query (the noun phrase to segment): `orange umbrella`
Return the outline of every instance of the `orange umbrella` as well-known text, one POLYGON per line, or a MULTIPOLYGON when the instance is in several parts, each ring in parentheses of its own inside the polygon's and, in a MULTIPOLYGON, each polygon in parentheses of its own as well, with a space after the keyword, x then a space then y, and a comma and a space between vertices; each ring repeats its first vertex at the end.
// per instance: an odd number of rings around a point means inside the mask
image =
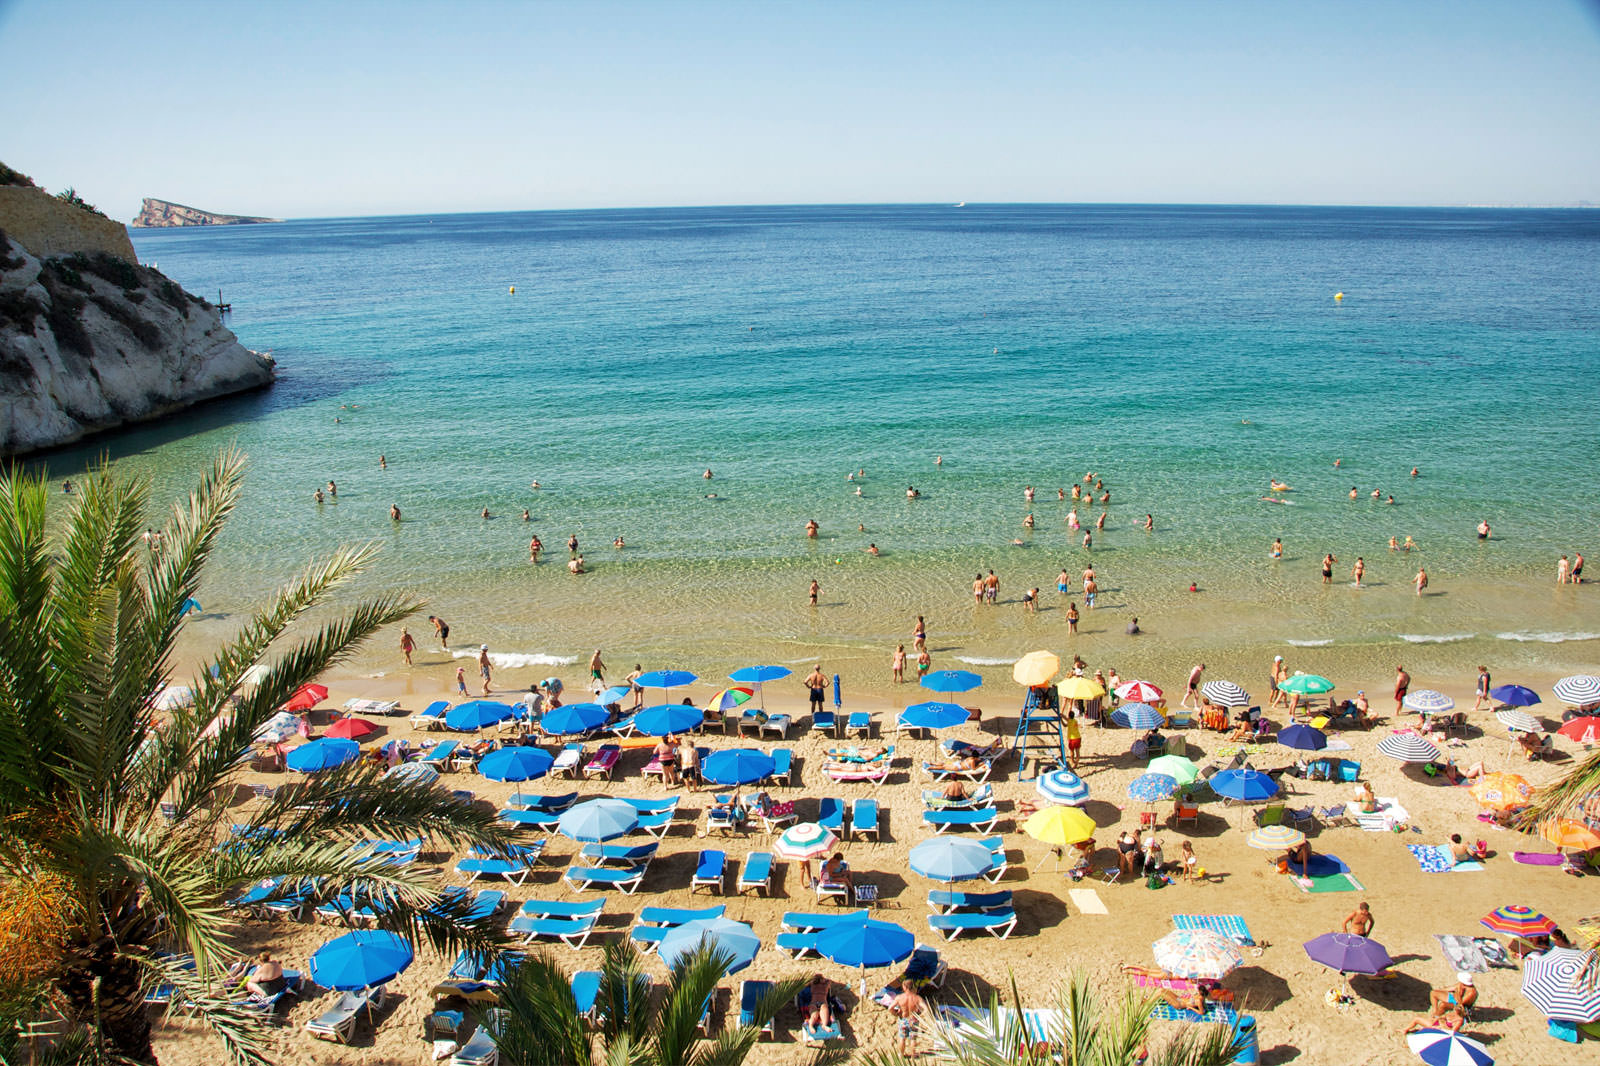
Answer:
POLYGON ((1561 848, 1571 848, 1585 850, 1600 847, 1600 835, 1583 823, 1572 819, 1561 819, 1541 822, 1538 831, 1543 838, 1561 848))
POLYGON ((1527 806, 1533 795, 1533 787, 1520 775, 1504 772, 1497 772, 1484 775, 1470 787, 1469 792, 1483 808, 1505 811, 1515 810, 1527 806))

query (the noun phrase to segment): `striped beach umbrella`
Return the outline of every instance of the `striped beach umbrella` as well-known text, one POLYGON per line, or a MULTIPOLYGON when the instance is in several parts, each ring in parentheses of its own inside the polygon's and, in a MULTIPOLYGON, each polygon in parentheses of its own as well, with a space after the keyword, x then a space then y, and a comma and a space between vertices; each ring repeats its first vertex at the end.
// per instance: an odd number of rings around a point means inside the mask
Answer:
POLYGON ((776 858, 787 861, 801 861, 820 857, 833 851, 838 845, 838 837, 831 831, 815 823, 803 822, 790 827, 778 837, 770 850, 776 858))
POLYGON ((1230 681, 1218 680, 1205 683, 1201 689, 1202 695, 1213 705, 1223 707, 1240 707, 1249 705, 1249 696, 1240 686, 1230 681))
POLYGON ((1236 943, 1229 937, 1207 929, 1181 929, 1172 931, 1152 944, 1156 964, 1174 976, 1199 980, 1218 980, 1242 964, 1243 958, 1236 943))
POLYGON ((1600 678, 1592 675, 1576 675, 1561 679, 1552 686, 1556 696, 1571 705, 1582 707, 1592 704, 1600 703, 1600 678))
POLYGON ((1378 751, 1390 757, 1408 763, 1427 763, 1440 759, 1441 753, 1437 747, 1419 735, 1409 732, 1392 733, 1378 743, 1378 751))
POLYGON ((1425 1028, 1407 1035, 1408 1048, 1428 1066, 1493 1066, 1494 1060, 1481 1043, 1453 1032, 1436 1028, 1425 1028))
POLYGON ((1506 772, 1496 772, 1482 776, 1470 786, 1469 791, 1479 805, 1487 809, 1509 811, 1527 806, 1531 801, 1534 790, 1530 783, 1520 775, 1506 772))
POLYGON ((1247 837, 1246 842, 1249 847, 1265 851, 1285 850, 1297 846, 1307 840, 1304 833, 1291 827, 1280 825, 1271 825, 1254 830, 1247 837))
POLYGON ((1168 775, 1156 773, 1146 773, 1134 779, 1128 786, 1128 795, 1133 799, 1153 803, 1170 797, 1176 790, 1178 786, 1177 780, 1168 775))
POLYGON ((1153 703, 1163 698, 1163 691, 1153 684, 1140 680, 1135 680, 1123 684, 1114 690, 1117 696, 1125 700, 1144 703, 1153 703))
POLYGON ((1543 727, 1539 720, 1529 713, 1517 710, 1500 710, 1495 713, 1495 717, 1511 731, 1520 732, 1541 732, 1543 727))
POLYGON ((1554 921, 1541 913, 1520 905, 1507 905, 1494 910, 1480 920, 1480 924, 1494 931, 1526 937, 1548 934, 1558 927, 1554 921))
POLYGON ((419 762, 400 763, 385 772, 384 777, 408 782, 414 782, 424 785, 431 785, 437 782, 440 777, 439 771, 427 764, 419 762))
POLYGON ((1526 957, 1523 964, 1522 994, 1548 1017, 1583 1023, 1600 1020, 1600 982, 1596 982, 1599 963, 1594 950, 1581 951, 1561 948, 1552 948, 1547 951, 1526 957))
POLYGON ((1037 779, 1036 789, 1040 796, 1051 802, 1076 807, 1089 799, 1089 790, 1085 782, 1074 772, 1064 769, 1050 772, 1037 779))
POLYGON ((1583 716, 1566 721, 1557 731, 1562 735, 1582 744, 1594 744, 1600 737, 1600 717, 1592 716, 1583 716))
POLYGON ((1143 729, 1158 728, 1166 722, 1161 712, 1147 704, 1139 702, 1128 702, 1118 707, 1111 715, 1113 721, 1126 728, 1143 729))
POLYGON ((725 713, 734 709, 754 698, 755 692, 753 688, 746 686, 732 686, 719 691, 707 702, 706 708, 714 712, 725 713))
POLYGON ((1329 678, 1318 675, 1297 672, 1278 686, 1279 691, 1302 696, 1326 694, 1336 686, 1329 678))
POLYGON ((1423 689, 1410 692, 1401 700, 1403 707, 1415 713, 1429 715, 1450 712, 1455 706, 1455 701, 1450 697, 1435 690, 1423 689))
POLYGON ((1508 684, 1494 687, 1490 689, 1490 696, 1502 704, 1512 707, 1520 707, 1531 706, 1543 702, 1537 692, 1525 687, 1514 684, 1508 684))

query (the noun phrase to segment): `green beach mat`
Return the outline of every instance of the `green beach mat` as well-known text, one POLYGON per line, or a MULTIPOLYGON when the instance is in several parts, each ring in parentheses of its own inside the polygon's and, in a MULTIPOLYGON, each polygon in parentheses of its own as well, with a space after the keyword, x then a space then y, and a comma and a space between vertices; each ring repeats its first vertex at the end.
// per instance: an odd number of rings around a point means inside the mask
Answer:
POLYGON ((1304 878, 1294 874, 1293 879, 1302 892, 1314 894, 1318 893, 1364 891, 1364 886, 1349 873, 1341 872, 1320 877, 1304 878))

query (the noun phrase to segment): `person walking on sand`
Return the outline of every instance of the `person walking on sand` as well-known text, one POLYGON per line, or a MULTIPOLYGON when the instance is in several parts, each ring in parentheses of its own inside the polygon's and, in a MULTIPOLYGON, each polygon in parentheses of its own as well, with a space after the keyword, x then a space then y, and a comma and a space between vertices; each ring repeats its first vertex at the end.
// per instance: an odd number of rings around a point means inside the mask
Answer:
POLYGON ((1269 682, 1270 695, 1269 706, 1277 707, 1284 698, 1279 686, 1288 679, 1288 671, 1282 656, 1278 655, 1274 659, 1270 669, 1269 682))
POLYGON ((899 643, 894 651, 891 662, 892 681, 897 684, 904 683, 904 672, 907 658, 904 643, 899 643))
POLYGON ((1196 697, 1200 686, 1202 674, 1206 667, 1204 663, 1200 662, 1193 667, 1188 677, 1185 693, 1181 701, 1181 706, 1189 709, 1191 697, 1196 697))
POLYGON ((415 647, 415 643, 414 639, 407 628, 403 628, 400 638, 400 648, 407 666, 413 665, 412 656, 415 647))
POLYGON ((1471 711, 1477 712, 1483 704, 1491 699, 1490 693, 1491 685, 1491 675, 1486 665, 1479 665, 1475 689, 1475 701, 1471 711))
POLYGON ((604 685, 604 673, 605 667, 601 655, 601 649, 597 648, 592 655, 589 666, 592 680, 601 682, 602 686, 604 685))
POLYGON ((1354 587, 1361 588, 1365 569, 1364 559, 1358 556, 1352 568, 1352 574, 1354 587))
POLYGON ((487 644, 481 644, 478 656, 478 662, 482 684, 482 694, 485 698, 492 692, 490 687, 492 671, 487 644))
POLYGON ((918 982, 915 978, 906 978, 898 995, 894 998, 891 1009, 897 1018, 898 1042, 899 1053, 902 1057, 911 1055, 917 1032, 919 1018, 925 1003, 916 989, 918 982))
POLYGON ((1069 766, 1073 771, 1077 771, 1080 762, 1082 742, 1081 735, 1081 728, 1075 710, 1069 710, 1066 723, 1066 735, 1068 747, 1069 766))
POLYGON ((808 593, 809 605, 813 607, 817 607, 820 593, 820 586, 818 580, 814 579, 810 581, 808 593))
POLYGON ((643 674, 642 664, 636 663, 635 667, 624 677, 624 682, 628 687, 633 699, 631 710, 636 711, 643 708, 643 689, 637 683, 638 678, 643 674))
POLYGON ((1325 554, 1321 564, 1322 584, 1331 584, 1333 567, 1337 560, 1335 556, 1331 552, 1325 554))
POLYGON ((1404 698, 1408 691, 1411 678, 1402 665, 1397 665, 1394 686, 1394 697, 1396 705, 1395 712, 1397 716, 1401 713, 1404 698))
POLYGON ((1428 576, 1424 566, 1419 566, 1419 569, 1414 578, 1414 582, 1416 591, 1416 595, 1420 597, 1428 586, 1428 576))
POLYGON ((1366 901, 1362 901, 1352 913, 1345 918, 1342 927, 1342 931, 1369 938, 1375 926, 1375 920, 1366 901))
POLYGON ((449 651, 448 640, 450 629, 449 625, 441 618, 430 615, 427 619, 433 626, 440 641, 441 647, 444 651, 449 651))

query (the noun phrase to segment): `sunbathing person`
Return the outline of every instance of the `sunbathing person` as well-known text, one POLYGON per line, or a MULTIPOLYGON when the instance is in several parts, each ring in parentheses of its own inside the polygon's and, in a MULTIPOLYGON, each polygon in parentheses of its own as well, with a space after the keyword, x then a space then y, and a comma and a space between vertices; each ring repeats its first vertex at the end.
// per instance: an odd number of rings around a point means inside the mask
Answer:
POLYGON ((1413 1033, 1425 1029, 1436 1028, 1451 1032, 1458 1031, 1465 1023, 1465 1016, 1462 1010, 1458 1007, 1448 1009, 1442 1016, 1436 1017, 1431 1015, 1427 1018, 1420 1018, 1414 1019, 1404 1028, 1400 1031, 1403 1035, 1413 1033))
POLYGON ((286 987, 288 980, 284 977, 282 963, 272 958, 270 951, 263 951, 249 978, 246 983, 246 987, 252 994, 265 999, 275 995, 286 987))
POLYGON ((1455 864, 1480 860, 1487 856, 1487 847, 1471 846, 1465 844, 1460 834, 1452 834, 1450 841, 1450 851, 1455 864))
POLYGON ((823 863, 818 874, 818 881, 825 884, 841 884, 846 887, 849 900, 854 903, 854 891, 853 880, 842 854, 837 851, 823 863))
POLYGON ((1471 972, 1461 971, 1457 973, 1457 983, 1452 989, 1432 989, 1429 994, 1432 1007, 1431 1019, 1436 1022, 1446 1014, 1454 1010, 1464 1015, 1478 999, 1478 991, 1474 984, 1471 972))
POLYGON ((813 1028, 831 1028, 832 1013, 829 1001, 832 986, 830 981, 821 973, 816 973, 808 985, 809 1001, 807 1012, 807 1022, 813 1028))
POLYGON ((1231 994, 1219 989, 1211 982, 1203 980, 1190 981, 1175 976, 1160 968, 1133 964, 1124 964, 1120 969, 1126 974, 1141 976, 1162 982, 1172 981, 1189 985, 1188 990, 1182 993, 1165 987, 1157 987, 1156 991, 1163 1001, 1174 1008, 1204 1014, 1208 1006, 1208 1001, 1232 999, 1231 994))
POLYGON ((881 746, 858 747, 852 746, 844 748, 828 748, 825 753, 833 760, 839 762, 873 762, 883 757, 888 752, 888 748, 881 746))
POLYGON ((1353 803, 1361 813, 1376 813, 1379 809, 1378 801, 1369 782, 1364 781, 1359 783, 1353 798, 1353 803))
POLYGON ((1309 876, 1308 866, 1312 853, 1310 842, 1302 840, 1298 845, 1287 849, 1281 862, 1285 869, 1292 871, 1293 865, 1297 863, 1301 866, 1302 876, 1309 876))
POLYGON ((942 798, 947 801, 959 801, 967 799, 969 795, 966 784, 961 779, 952 779, 943 786, 941 792, 942 798))
POLYGON ((931 763, 927 765, 930 770, 954 772, 971 772, 979 769, 981 761, 977 756, 969 753, 963 756, 953 758, 941 763, 931 763))

